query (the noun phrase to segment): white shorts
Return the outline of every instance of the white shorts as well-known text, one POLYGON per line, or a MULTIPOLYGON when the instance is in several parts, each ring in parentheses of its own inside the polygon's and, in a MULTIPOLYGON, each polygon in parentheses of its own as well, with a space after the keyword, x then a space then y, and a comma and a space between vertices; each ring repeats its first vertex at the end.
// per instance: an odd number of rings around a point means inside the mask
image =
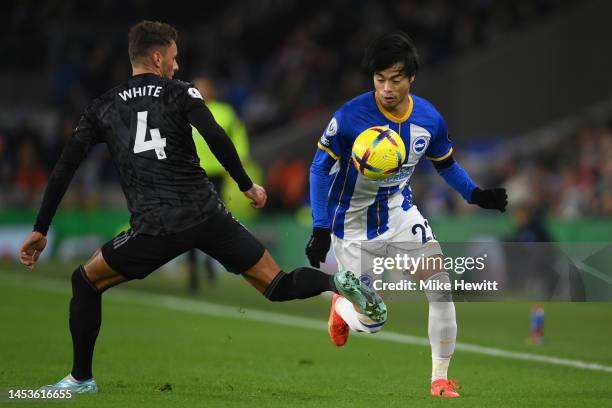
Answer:
POLYGON ((369 241, 353 241, 341 239, 332 234, 332 245, 339 270, 349 270, 359 276, 363 274, 372 276, 373 257, 394 257, 398 255, 407 254, 412 257, 422 256, 427 257, 442 254, 442 250, 426 219, 422 216, 417 207, 413 205, 403 216, 408 218, 401 221, 402 227, 394 233, 385 233, 369 241))

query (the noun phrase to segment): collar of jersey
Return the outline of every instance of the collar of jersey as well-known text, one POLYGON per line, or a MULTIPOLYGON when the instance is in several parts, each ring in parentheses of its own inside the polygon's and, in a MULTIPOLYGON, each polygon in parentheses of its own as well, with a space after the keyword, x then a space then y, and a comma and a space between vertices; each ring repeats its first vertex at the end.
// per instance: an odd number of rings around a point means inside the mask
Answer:
POLYGON ((154 73, 147 72, 145 73, 138 74, 136 75, 132 75, 130 78, 130 79, 143 77, 146 76, 153 76, 160 77, 160 76, 154 73))
POLYGON ((408 96, 408 108, 406 112, 402 117, 398 117, 389 112, 383 107, 378 98, 377 92, 374 92, 374 96, 376 104, 380 112, 388 119, 396 123, 400 124, 406 121, 410 116, 412 112, 413 108, 413 100, 410 94, 408 96))

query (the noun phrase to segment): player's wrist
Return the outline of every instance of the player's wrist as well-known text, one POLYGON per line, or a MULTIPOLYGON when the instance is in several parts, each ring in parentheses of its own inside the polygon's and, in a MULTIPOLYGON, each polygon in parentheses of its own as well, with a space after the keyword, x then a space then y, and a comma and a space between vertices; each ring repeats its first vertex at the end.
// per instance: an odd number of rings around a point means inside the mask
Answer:
POLYGON ((478 204, 479 200, 480 202, 482 190, 477 186, 471 191, 469 203, 472 204, 478 204))
POLYGON ((313 231, 312 235, 318 237, 326 237, 330 235, 331 233, 329 228, 327 227, 313 227, 313 231))
POLYGON ((245 193, 252 189, 255 185, 249 178, 248 181, 246 180, 239 182, 239 188, 241 192, 245 193))
POLYGON ((42 235, 42 236, 46 236, 48 232, 49 226, 41 226, 37 224, 33 226, 33 228, 32 232, 38 233, 42 235))

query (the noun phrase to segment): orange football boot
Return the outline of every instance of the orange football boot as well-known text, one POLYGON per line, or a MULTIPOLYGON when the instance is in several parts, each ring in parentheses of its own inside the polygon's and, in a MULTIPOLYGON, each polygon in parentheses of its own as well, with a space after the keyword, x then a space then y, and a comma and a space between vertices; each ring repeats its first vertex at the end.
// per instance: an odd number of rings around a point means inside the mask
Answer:
POLYGON ((449 398, 455 398, 461 396, 456 390, 461 388, 458 383, 454 380, 449 380, 439 379, 431 383, 431 395, 436 397, 449 398))
POLYGON ((328 332, 331 340, 336 346, 341 347, 345 345, 348 339, 349 333, 349 328, 346 322, 342 318, 335 310, 335 304, 338 299, 342 298, 342 296, 334 293, 332 300, 330 313, 328 321, 328 332))

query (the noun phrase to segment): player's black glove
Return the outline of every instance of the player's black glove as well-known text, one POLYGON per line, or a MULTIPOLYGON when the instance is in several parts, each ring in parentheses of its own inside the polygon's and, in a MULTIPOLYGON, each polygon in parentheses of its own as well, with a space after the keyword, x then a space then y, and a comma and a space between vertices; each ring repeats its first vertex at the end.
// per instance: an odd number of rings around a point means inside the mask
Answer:
POLYGON ((472 191, 470 202, 479 206, 486 209, 496 209, 502 212, 505 212, 508 203, 506 190, 503 188, 498 188, 482 190, 480 188, 476 188, 472 191))
POLYGON ((313 227, 312 235, 306 247, 306 254, 312 267, 320 268, 320 262, 324 262, 325 260, 331 244, 331 239, 330 230, 326 228, 313 227))

